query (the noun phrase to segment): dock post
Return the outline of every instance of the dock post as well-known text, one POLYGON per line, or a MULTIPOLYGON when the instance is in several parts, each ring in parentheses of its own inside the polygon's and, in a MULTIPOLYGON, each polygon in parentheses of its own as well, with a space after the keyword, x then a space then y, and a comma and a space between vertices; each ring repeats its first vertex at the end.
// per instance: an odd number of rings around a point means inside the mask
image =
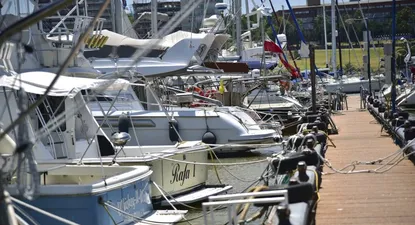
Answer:
POLYGON ((315 61, 315 55, 314 48, 310 43, 309 47, 310 65, 311 84, 312 90, 312 109, 314 115, 316 112, 316 80, 315 61))

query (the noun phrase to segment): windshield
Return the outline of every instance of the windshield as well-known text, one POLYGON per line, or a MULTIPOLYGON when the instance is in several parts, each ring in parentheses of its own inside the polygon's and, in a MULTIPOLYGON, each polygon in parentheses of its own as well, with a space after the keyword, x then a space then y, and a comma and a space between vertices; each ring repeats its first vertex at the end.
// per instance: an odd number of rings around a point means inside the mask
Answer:
POLYGON ((102 92, 96 93, 92 93, 91 89, 86 91, 82 91, 84 98, 90 101, 112 101, 117 97, 116 101, 120 101, 127 102, 135 101, 134 94, 129 91, 130 90, 122 91, 119 93, 117 90, 113 91, 109 91, 107 90, 102 92))

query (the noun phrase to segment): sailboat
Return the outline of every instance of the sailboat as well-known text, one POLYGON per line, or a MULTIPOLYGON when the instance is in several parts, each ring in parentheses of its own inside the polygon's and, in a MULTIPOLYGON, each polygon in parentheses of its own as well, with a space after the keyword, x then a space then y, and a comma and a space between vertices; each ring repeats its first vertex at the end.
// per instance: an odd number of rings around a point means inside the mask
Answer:
MULTIPOLYGON (((363 89, 369 89, 369 81, 368 77, 364 78, 358 77, 347 77, 342 75, 335 78, 336 79, 326 76, 326 79, 321 79, 321 85, 325 88, 327 92, 333 93, 337 92, 350 93, 359 93, 363 87, 363 89)), ((343 71, 337 71, 336 58, 336 22, 336 1, 331 0, 332 30, 332 67, 334 75, 339 73, 343 73, 343 71)), ((371 87, 373 91, 378 91, 382 88, 385 83, 385 76, 382 74, 371 77, 371 87)), ((366 36, 369 37, 368 44, 372 38, 370 34, 366 36)), ((360 9, 360 10, 364 19, 363 11, 360 9)), ((370 49, 370 45, 366 47, 370 49)), ((340 13, 338 16, 341 17, 340 13)))

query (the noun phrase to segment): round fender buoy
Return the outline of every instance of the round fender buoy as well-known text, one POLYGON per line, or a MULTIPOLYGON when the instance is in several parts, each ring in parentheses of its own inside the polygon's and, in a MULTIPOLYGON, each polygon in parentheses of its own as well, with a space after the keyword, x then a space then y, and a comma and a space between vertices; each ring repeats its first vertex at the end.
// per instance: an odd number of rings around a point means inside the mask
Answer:
POLYGON ((206 144, 216 144, 217 139, 215 135, 215 134, 210 131, 206 131, 203 135, 202 138, 202 142, 206 144))

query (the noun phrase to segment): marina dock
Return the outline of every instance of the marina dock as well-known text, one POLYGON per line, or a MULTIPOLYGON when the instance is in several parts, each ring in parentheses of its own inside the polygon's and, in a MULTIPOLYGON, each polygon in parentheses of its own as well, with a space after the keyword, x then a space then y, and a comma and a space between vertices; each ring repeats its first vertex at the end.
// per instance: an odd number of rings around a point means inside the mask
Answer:
MULTIPOLYGON (((362 224, 374 224, 378 225, 395 224, 415 224, 415 216, 413 212, 415 206, 415 197, 414 193, 415 181, 415 166, 408 160, 404 160, 389 171, 381 174, 366 173, 358 174, 332 174, 324 175, 320 195, 320 200, 317 211, 317 223, 321 225, 362 224)), ((339 135, 330 136, 338 148, 329 147, 326 156, 334 168, 340 169, 354 161, 370 161, 384 157, 396 151, 400 148, 394 144, 392 139, 385 134, 370 113, 365 110, 360 110, 359 96, 348 96, 349 110, 343 111, 341 115, 332 116, 339 129, 339 135)), ((380 166, 378 165, 360 166, 355 169, 373 169, 380 166)), ((329 168, 325 167, 323 172, 332 172, 329 168)))

